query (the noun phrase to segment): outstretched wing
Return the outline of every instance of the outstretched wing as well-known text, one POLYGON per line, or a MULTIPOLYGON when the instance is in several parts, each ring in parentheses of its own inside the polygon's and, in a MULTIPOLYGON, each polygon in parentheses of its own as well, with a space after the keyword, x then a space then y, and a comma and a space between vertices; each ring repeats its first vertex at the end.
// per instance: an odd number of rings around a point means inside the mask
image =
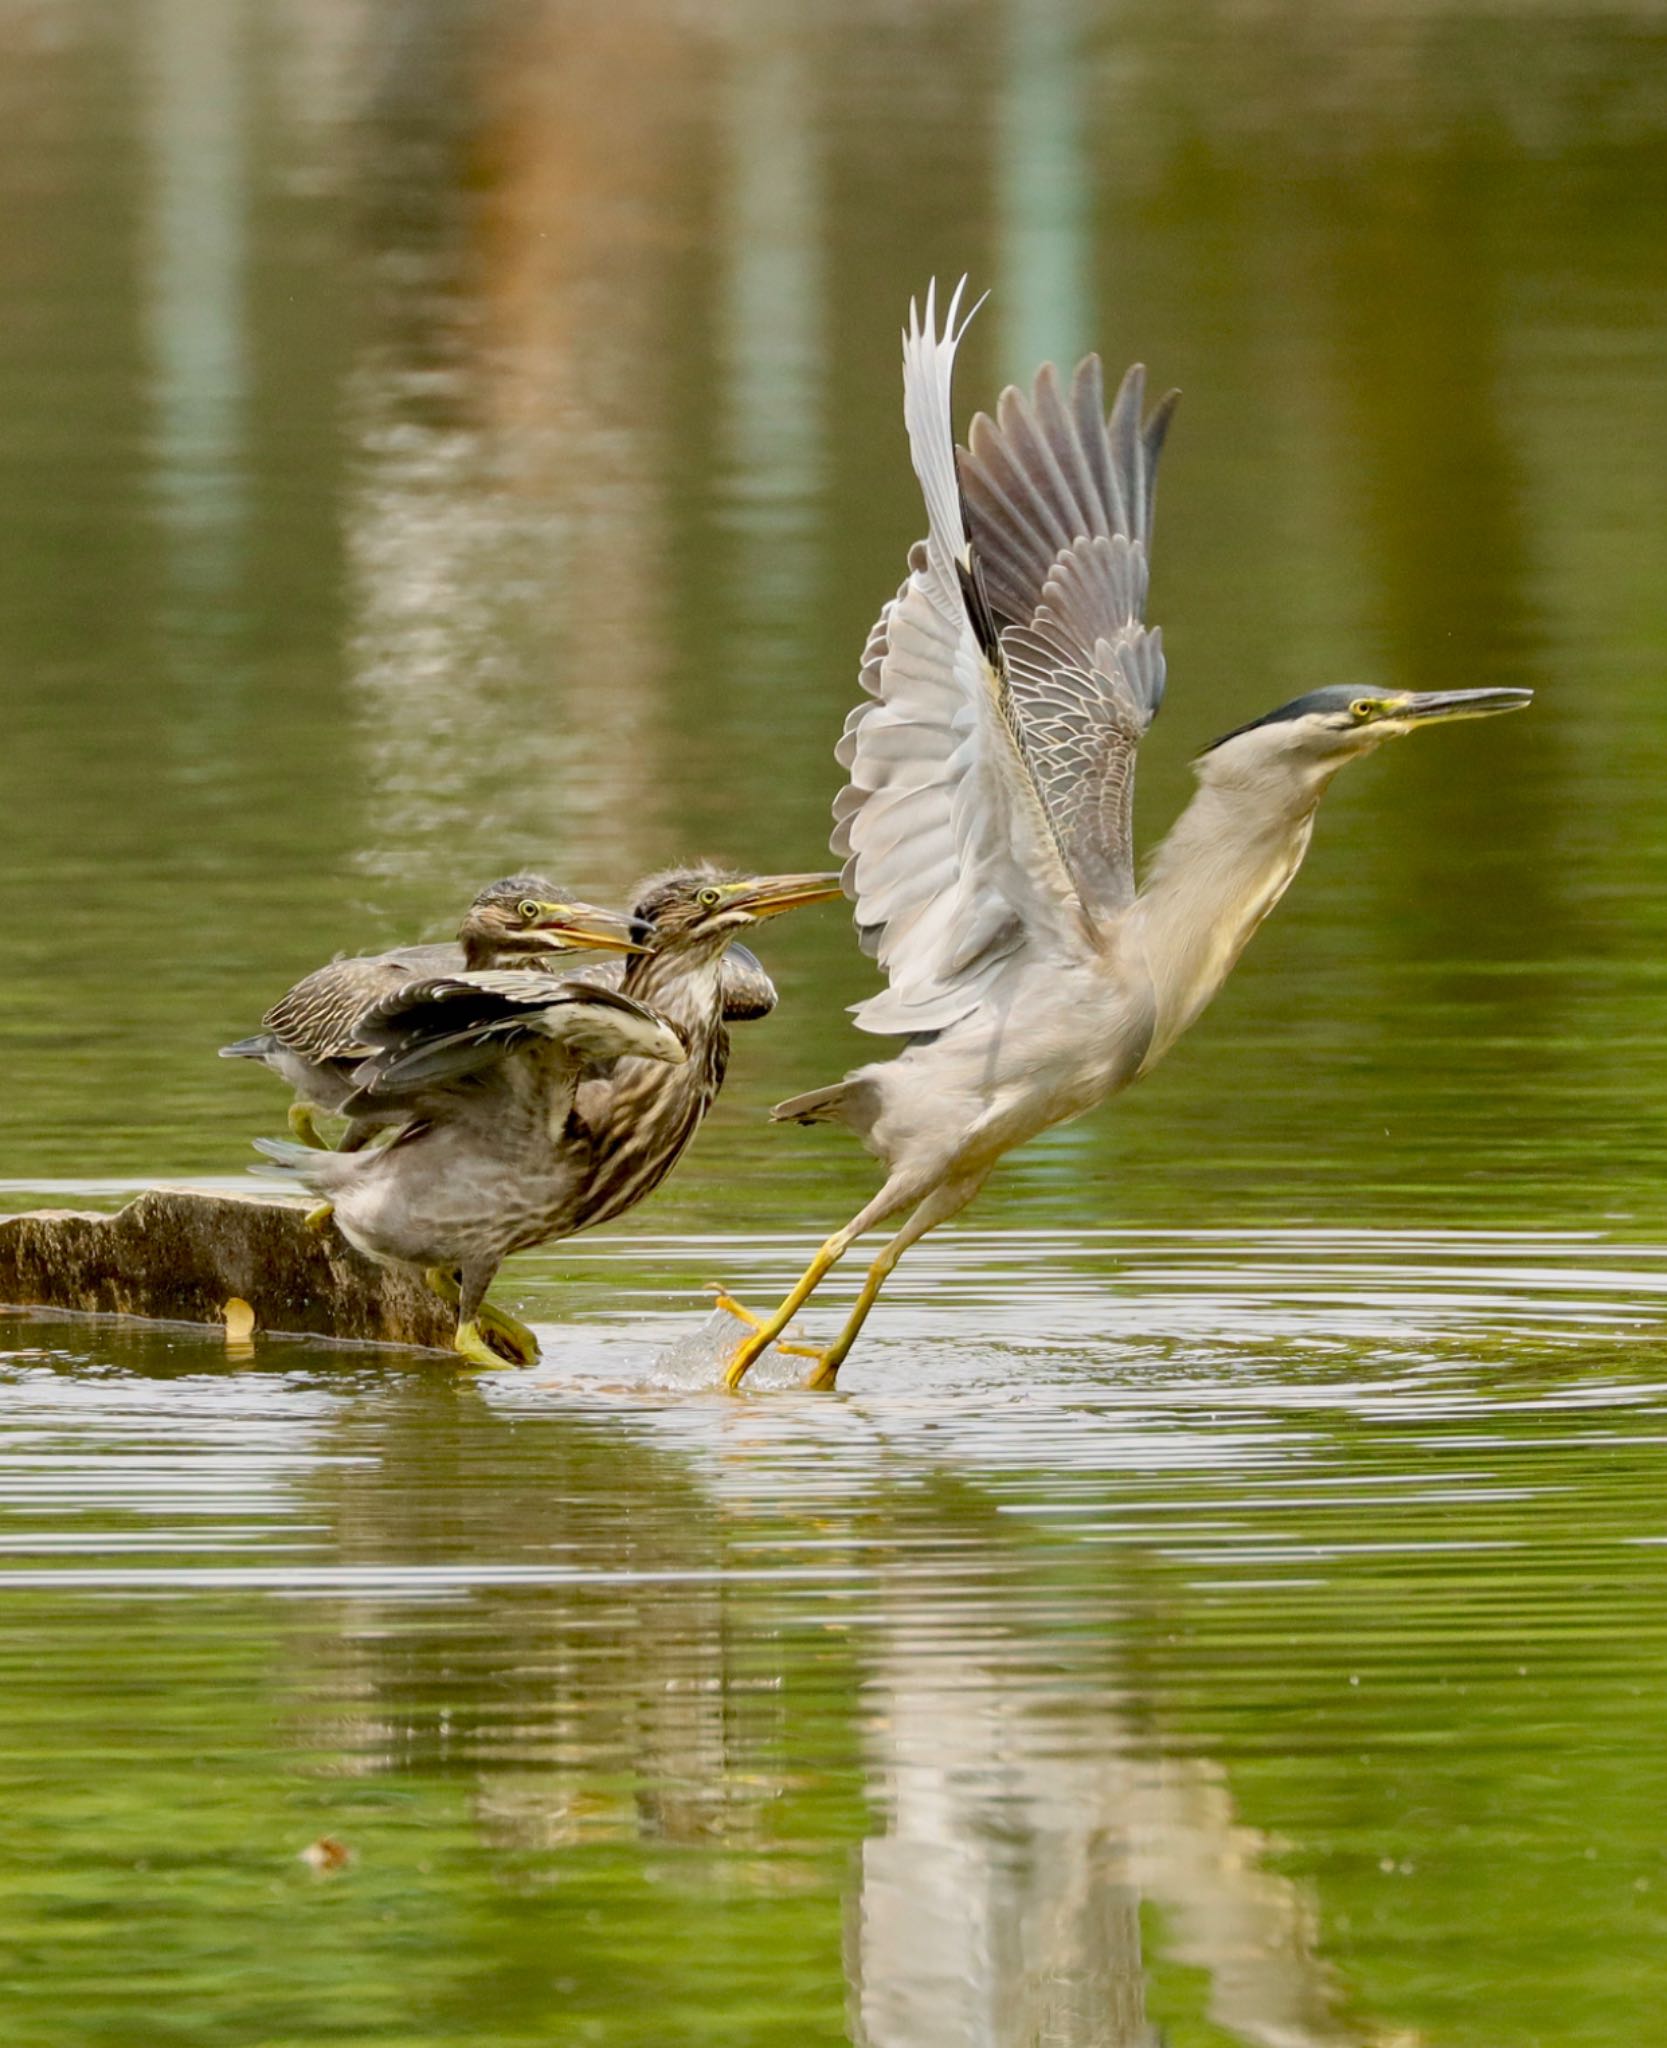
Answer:
POLYGON ((677 1064, 686 1059, 686 1047, 672 1026, 645 1005, 614 990, 528 970, 455 974, 414 982, 387 997, 358 1019, 358 1035, 373 1051, 354 1072, 357 1093, 346 1106, 348 1114, 413 1098, 480 1072, 535 1040, 559 1044, 577 1065, 635 1055, 677 1064))
POLYGON ((1051 364, 1040 369, 1028 398, 1013 386, 1002 393, 994 418, 975 416, 959 470, 971 539, 982 568, 1022 725, 1026 756, 1085 906, 1093 916, 1116 912, 1134 899, 1132 798, 1135 750, 1161 702, 1165 675, 1160 633, 1143 625, 1157 462, 1178 395, 1171 391, 1143 423, 1144 371, 1138 364, 1126 374, 1108 420, 1098 357, 1080 362, 1065 393, 1051 364))
POLYGON ((454 943, 440 943, 341 959, 311 973, 292 987, 263 1017, 263 1026, 288 1050, 311 1062, 362 1055, 367 1047, 357 1034, 358 1019, 372 1006, 420 977, 444 974, 462 966, 462 949, 454 943))
POLYGON ((861 942, 887 972, 890 988, 855 1009, 860 1027, 880 1034, 942 1030, 977 1004, 1004 963, 1029 944, 1080 944, 1076 889, 1025 754, 1020 717, 982 583, 979 560, 964 528, 950 413, 952 363, 966 324, 957 325, 959 287, 937 331, 934 288, 927 296, 923 326, 913 305, 904 342, 904 407, 912 460, 926 502, 929 536, 911 552, 909 577, 870 635, 860 678, 871 699, 853 711, 837 752, 850 778, 836 800, 833 851, 842 857, 861 942))

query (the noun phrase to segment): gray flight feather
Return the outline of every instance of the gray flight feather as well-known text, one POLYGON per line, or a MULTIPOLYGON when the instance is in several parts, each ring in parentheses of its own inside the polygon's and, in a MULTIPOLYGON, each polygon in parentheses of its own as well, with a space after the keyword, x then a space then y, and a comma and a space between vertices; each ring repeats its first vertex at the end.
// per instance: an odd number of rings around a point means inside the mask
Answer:
POLYGON ((1135 894, 1132 811, 1134 754, 1161 701, 1165 674, 1160 635, 1143 624, 1157 461, 1178 394, 1170 393, 1143 423, 1144 372, 1138 364, 1126 374, 1108 420, 1098 357, 1081 361, 1065 394, 1052 364, 1039 370, 1028 397, 1013 386, 1003 391, 994 416, 976 415, 959 463, 970 534, 998 624, 1028 760, 1086 910, 1095 919, 1126 909, 1135 894))

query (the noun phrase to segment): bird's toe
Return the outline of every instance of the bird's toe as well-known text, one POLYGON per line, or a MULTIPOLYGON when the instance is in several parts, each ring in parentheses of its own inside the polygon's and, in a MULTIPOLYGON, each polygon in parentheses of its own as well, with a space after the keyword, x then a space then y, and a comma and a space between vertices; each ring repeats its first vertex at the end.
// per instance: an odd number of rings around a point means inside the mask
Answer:
POLYGON ((525 1324, 507 1312, 487 1304, 480 1311, 479 1320, 501 1352, 509 1352, 513 1362, 528 1366, 538 1363, 540 1347, 534 1334, 525 1324))
POLYGON ((459 1324, 454 1337, 453 1348, 462 1359, 474 1366, 496 1368, 506 1361, 492 1345, 482 1324, 475 1319, 459 1324))
POLYGON ((736 1318, 756 1332, 764 1327, 764 1321, 726 1291, 720 1283, 709 1283, 708 1291, 712 1294, 715 1308, 736 1318))

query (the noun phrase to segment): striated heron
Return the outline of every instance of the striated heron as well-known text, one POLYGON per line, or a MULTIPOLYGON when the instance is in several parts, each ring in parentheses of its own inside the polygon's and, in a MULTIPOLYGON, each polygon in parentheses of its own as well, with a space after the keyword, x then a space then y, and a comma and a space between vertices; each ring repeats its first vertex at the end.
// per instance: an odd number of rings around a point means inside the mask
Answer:
MULTIPOLYGON (((288 1116, 293 1136, 312 1147, 328 1149, 315 1121, 316 1113, 339 1114, 354 1090, 353 1071, 371 1050, 356 1034, 357 1021, 375 1003, 414 982, 445 975, 548 965, 551 953, 570 950, 567 922, 573 907, 557 887, 539 875, 519 875, 489 884, 471 903, 454 942, 418 944, 375 954, 340 958, 302 978, 264 1015, 261 1032, 221 1048, 220 1057, 252 1059, 266 1065, 296 1092, 288 1116)), ((738 946, 723 964, 724 1015, 734 1022, 767 1016, 777 1000, 774 986, 754 955, 738 946)), ((372 1110, 351 1120, 338 1148, 347 1153, 361 1148, 381 1127, 404 1120, 397 1111, 372 1110)), ((583 979, 616 985, 620 970, 615 962, 582 969, 583 979)), ((623 945, 628 933, 622 927, 596 943, 623 945)), ((616 930, 612 913, 598 913, 605 934, 616 930)))
POLYGON ((904 416, 929 528, 869 639, 860 676, 868 697, 849 717, 837 755, 849 778, 836 800, 834 840, 862 945, 884 968, 889 988, 856 1008, 860 1028, 907 1041, 897 1056, 777 1106, 775 1120, 844 1123, 882 1163, 886 1179, 873 1200, 824 1242, 790 1295, 767 1321, 725 1302, 754 1327, 729 1360, 727 1383, 736 1386, 858 1236, 906 1210, 808 1383, 829 1387, 901 1253, 972 1200, 1001 1156, 1046 1128, 1083 1113, 1147 1073, 1208 1004, 1303 862, 1319 801, 1339 768, 1424 725, 1511 711, 1531 701, 1526 689, 1375 693, 1342 686, 1315 690, 1224 736, 1197 759, 1198 789, 1137 886, 1131 835, 1135 749, 1159 707, 1165 677, 1160 635, 1143 624, 1156 467, 1177 394, 1143 417, 1144 372, 1130 370, 1107 417, 1098 358, 1082 361, 1067 385, 1046 365, 1027 394, 1010 387, 957 451, 950 407, 960 288, 939 331, 932 291, 904 335, 904 416))
POLYGON ((396 1119, 405 1126, 387 1146, 346 1155, 262 1142, 260 1148, 320 1196, 345 1238, 370 1256, 422 1268, 434 1289, 458 1304, 456 1349, 476 1364, 494 1360, 493 1338, 527 1364, 538 1356, 532 1332, 483 1300, 505 1256, 613 1219, 639 1203, 677 1163, 717 1094, 727 1065, 725 953, 742 931, 776 914, 842 893, 838 876, 734 877, 703 866, 653 878, 639 888, 629 929, 643 942, 626 961, 619 990, 532 970, 467 972, 415 981, 395 991, 357 1018, 355 1033, 368 1048, 341 1109, 348 1117, 396 1119))

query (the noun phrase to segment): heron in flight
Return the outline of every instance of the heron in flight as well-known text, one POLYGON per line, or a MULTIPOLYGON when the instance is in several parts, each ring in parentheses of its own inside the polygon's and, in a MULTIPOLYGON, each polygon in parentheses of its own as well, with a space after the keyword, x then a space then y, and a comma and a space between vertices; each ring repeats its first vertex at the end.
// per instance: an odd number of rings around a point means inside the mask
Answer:
MULTIPOLYGON (((569 953, 581 944, 587 906, 570 904, 555 886, 540 876, 521 874, 491 883, 476 894, 453 941, 413 945, 337 959, 303 977, 266 1012, 260 1032, 220 1048, 220 1057, 254 1060, 266 1066, 296 1091, 288 1119, 295 1138, 316 1149, 329 1149, 315 1122, 317 1111, 338 1116, 355 1090, 354 1072, 372 1049, 355 1035, 357 1022, 375 1003, 414 983, 445 975, 551 966, 551 955, 569 953)), ((758 1019, 775 1007, 776 990, 755 955, 736 944, 721 963, 724 1017, 731 1022, 758 1019)), ((350 1120, 337 1149, 351 1153, 364 1145, 382 1128, 405 1120, 399 1111, 373 1105, 350 1120)), ((591 945, 625 951, 629 934, 614 912, 596 912, 591 922, 591 945)), ((583 979, 616 986, 621 969, 618 962, 576 970, 583 979)))
MULTIPOLYGON (((462 971, 406 981, 353 1018, 352 1039, 366 1049, 341 1110, 354 1124, 379 1119, 401 1124, 391 1143, 347 1154, 257 1140, 267 1157, 324 1199, 308 1221, 334 1225, 362 1253, 422 1270, 431 1288, 457 1307, 456 1350, 474 1364, 536 1360, 538 1343, 526 1325, 485 1301, 486 1291, 506 1255, 610 1221, 641 1202, 679 1161, 721 1088, 730 1051, 726 1019, 744 998, 748 1015, 774 1004, 774 992, 760 968, 732 978, 726 955, 741 933, 776 915, 842 893, 839 875, 737 876, 704 865, 650 878, 640 886, 628 924, 632 944, 617 986, 537 969, 462 971)), ((619 915, 568 904, 561 928, 576 943, 605 944, 619 915)))
POLYGON ((1161 634, 1144 623, 1156 469, 1177 393, 1144 414, 1144 371, 1130 369, 1107 416, 1099 359, 1088 356, 1067 383, 1047 364, 1028 393, 1010 387, 958 450, 951 425, 951 370, 964 331, 958 287, 939 329, 933 290, 904 335, 904 417, 929 529, 910 554, 908 577, 871 632, 860 672, 867 698, 850 715, 836 755, 849 777, 834 804, 834 837, 861 942, 890 985, 856 1009, 860 1029, 905 1040, 900 1053, 777 1106, 774 1120, 845 1124, 879 1160, 886 1176, 876 1196, 824 1243, 776 1313, 765 1320, 720 1297, 753 1328, 728 1360, 727 1383, 736 1387, 858 1237, 905 1211, 807 1384, 830 1388, 888 1276, 907 1247, 970 1203, 1001 1156, 1050 1126, 1082 1114, 1149 1072, 1208 1004, 1303 862, 1319 801, 1339 768, 1418 728, 1514 710, 1531 700, 1524 689, 1373 693, 1341 685, 1314 690, 1225 735, 1197 759, 1198 790, 1137 883, 1131 826, 1134 756, 1164 693, 1161 634))

